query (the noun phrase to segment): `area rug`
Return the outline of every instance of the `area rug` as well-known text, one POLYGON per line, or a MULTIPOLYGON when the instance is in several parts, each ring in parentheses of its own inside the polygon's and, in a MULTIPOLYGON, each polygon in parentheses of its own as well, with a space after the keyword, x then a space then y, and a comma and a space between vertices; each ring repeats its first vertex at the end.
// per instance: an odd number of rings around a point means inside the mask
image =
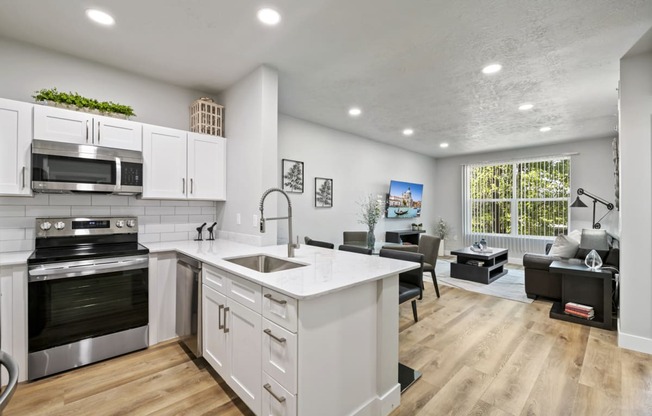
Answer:
POLYGON ((480 283, 454 278, 450 277, 450 262, 438 258, 435 270, 436 272, 438 283, 449 286, 458 288, 469 291, 512 300, 525 303, 533 303, 532 299, 526 297, 524 285, 524 270, 509 269, 509 265, 505 266, 509 273, 487 285, 480 283))

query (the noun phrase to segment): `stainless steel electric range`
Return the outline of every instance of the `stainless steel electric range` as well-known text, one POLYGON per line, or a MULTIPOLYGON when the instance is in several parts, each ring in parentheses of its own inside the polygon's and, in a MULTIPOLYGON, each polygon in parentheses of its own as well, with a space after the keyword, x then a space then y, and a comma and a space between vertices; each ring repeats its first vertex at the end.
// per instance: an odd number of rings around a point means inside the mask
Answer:
POLYGON ((32 380, 147 347, 148 341, 148 249, 138 243, 138 218, 128 217, 100 217, 96 218, 36 218, 36 235, 35 250, 28 262, 28 379, 32 380))

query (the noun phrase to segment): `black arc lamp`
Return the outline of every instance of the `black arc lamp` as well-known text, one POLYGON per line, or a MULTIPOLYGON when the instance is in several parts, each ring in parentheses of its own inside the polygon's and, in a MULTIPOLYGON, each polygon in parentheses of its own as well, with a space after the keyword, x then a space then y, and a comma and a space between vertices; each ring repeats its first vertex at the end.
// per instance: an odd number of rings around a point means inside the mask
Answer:
POLYGON ((577 193, 578 195, 576 200, 569 206, 575 208, 585 208, 588 206, 580 199, 580 195, 584 195, 592 199, 593 205, 593 214, 592 225, 594 229, 600 229, 602 225, 598 222, 601 220, 614 208, 613 204, 599 197, 587 192, 582 188, 578 188, 577 193), (596 222, 596 205, 598 202, 602 204, 607 208, 608 212, 604 215, 596 222))

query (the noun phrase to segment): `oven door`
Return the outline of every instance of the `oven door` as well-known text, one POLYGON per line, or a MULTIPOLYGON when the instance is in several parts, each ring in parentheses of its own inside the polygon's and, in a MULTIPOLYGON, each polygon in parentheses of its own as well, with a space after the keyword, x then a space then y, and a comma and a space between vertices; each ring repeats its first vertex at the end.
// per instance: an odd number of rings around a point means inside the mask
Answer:
POLYGON ((30 266, 28 285, 28 347, 30 359, 29 378, 33 379, 59 371, 52 371, 51 361, 62 360, 61 354, 70 354, 74 351, 77 356, 70 358, 74 367, 101 359, 127 352, 119 349, 124 345, 137 343, 142 348, 147 347, 148 305, 148 256, 128 256, 30 266), (121 338, 106 338, 110 334, 124 334, 129 337, 131 333, 137 334, 137 342, 121 338), (33 357, 35 362, 45 362, 49 367, 44 370, 31 367, 33 357), (101 346, 102 351, 94 351, 98 346, 98 342, 91 339, 101 340, 106 339, 106 344, 122 344, 101 346), (107 355, 106 349, 116 348, 117 353, 107 355), (145 345, 141 344, 144 333, 145 345))

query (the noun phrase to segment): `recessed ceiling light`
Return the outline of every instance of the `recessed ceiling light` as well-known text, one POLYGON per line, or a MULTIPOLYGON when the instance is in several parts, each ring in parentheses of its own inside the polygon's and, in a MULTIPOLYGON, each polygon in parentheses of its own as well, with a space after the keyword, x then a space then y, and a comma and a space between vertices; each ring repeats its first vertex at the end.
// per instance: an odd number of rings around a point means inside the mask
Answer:
POLYGON ((272 26, 277 24, 280 22, 281 18, 280 14, 275 10, 268 8, 263 8, 258 11, 257 14, 258 19, 264 24, 272 26))
POLYGON ((530 110, 534 107, 534 105, 530 103, 526 103, 521 105, 517 108, 521 111, 525 111, 530 110))
POLYGON ((541 133, 542 132, 547 132, 551 131, 551 127, 545 126, 547 127, 542 127, 539 129, 541 133))
POLYGON ((105 12, 95 9, 87 9, 86 14, 88 18, 99 24, 107 26, 111 26, 115 24, 115 20, 112 16, 105 12))
POLYGON ((413 129, 407 128, 405 129, 404 129, 402 133, 406 136, 410 136, 413 135, 414 131, 413 129))
POLYGON ((485 74, 493 74, 498 72, 502 69, 502 65, 495 63, 497 64, 491 64, 483 68, 482 71, 485 74))
POLYGON ((440 143, 440 147, 442 148, 446 148, 449 147, 449 144, 444 142, 445 143, 440 143))
POLYGON ((350 108, 348 112, 350 116, 354 116, 355 117, 361 115, 362 112, 360 108, 354 107, 352 108, 350 108))

